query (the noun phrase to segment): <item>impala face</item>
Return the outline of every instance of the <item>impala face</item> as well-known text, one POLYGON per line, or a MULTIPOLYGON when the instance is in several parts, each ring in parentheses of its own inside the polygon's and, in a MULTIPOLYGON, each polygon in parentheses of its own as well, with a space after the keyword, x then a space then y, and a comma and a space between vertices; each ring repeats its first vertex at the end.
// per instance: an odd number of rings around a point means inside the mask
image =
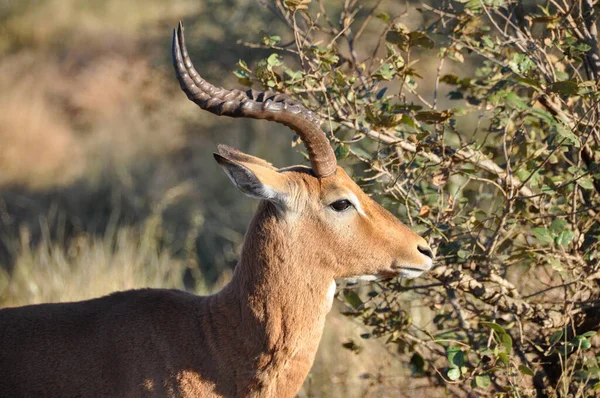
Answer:
POLYGON ((415 278, 432 267, 433 255, 428 243, 421 237, 412 231, 389 212, 368 196, 355 184, 342 168, 338 167, 335 175, 322 181, 319 200, 316 201, 316 206, 322 208, 319 216, 321 225, 337 247, 340 266, 345 268, 337 270, 341 277, 368 275, 387 277, 399 274, 404 277, 415 278))
POLYGON ((239 152, 231 148, 219 146, 221 155, 216 154, 216 159, 237 187, 249 196, 266 200, 274 204, 278 210, 278 216, 284 221, 291 239, 296 239, 306 251, 314 253, 313 262, 329 268, 334 278, 341 278, 371 275, 382 277, 400 276, 414 278, 432 267, 433 254, 426 241, 403 224, 389 212, 364 193, 342 168, 338 167, 333 175, 325 178, 316 178, 310 168, 298 166, 278 170, 263 160, 239 152))
POLYGON ((264 92, 232 90, 216 87, 202 78, 193 65, 186 48, 182 24, 173 34, 173 58, 175 70, 182 89, 191 100, 204 110, 221 116, 242 117, 268 120, 283 124, 295 131, 306 147, 312 168, 297 166, 279 170, 265 161, 221 145, 215 157, 237 187, 249 196, 265 200, 273 204, 287 231, 284 232, 290 241, 297 242, 304 251, 296 254, 302 256, 305 264, 314 264, 328 269, 334 278, 368 275, 416 277, 431 268, 433 254, 425 240, 413 232, 365 194, 337 164, 333 150, 321 126, 321 120, 316 114, 285 94, 269 91, 264 92))

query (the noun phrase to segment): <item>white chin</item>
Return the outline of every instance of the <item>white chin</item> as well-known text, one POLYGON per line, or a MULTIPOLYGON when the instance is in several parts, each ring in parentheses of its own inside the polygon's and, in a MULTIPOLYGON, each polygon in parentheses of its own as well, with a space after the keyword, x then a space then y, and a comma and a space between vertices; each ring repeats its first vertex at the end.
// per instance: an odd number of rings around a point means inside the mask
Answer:
POLYGON ((413 279, 418 277, 424 272, 422 271, 415 270, 413 269, 400 269, 399 272, 399 276, 404 278, 413 279))
POLYGON ((357 277, 357 279, 361 281, 374 281, 380 278, 378 275, 362 275, 357 277))
POLYGON ((359 275, 361 276, 348 277, 343 279, 346 283, 355 284, 359 282, 360 281, 374 281, 379 279, 381 278, 377 275, 359 275))

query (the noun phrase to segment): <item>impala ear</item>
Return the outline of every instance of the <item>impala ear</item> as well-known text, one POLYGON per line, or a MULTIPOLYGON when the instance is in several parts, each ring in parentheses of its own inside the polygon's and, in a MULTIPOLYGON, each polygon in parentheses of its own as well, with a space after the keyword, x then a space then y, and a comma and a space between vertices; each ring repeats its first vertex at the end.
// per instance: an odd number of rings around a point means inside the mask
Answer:
POLYGON ((259 164, 229 159, 219 154, 214 154, 215 159, 235 185, 245 194, 253 198, 268 200, 277 204, 284 205, 288 196, 289 183, 286 176, 271 168, 259 164))
POLYGON ((235 148, 222 144, 217 144, 217 153, 222 156, 230 160, 245 163, 251 163, 261 165, 272 170, 278 170, 272 164, 262 159, 245 153, 240 151, 235 148))

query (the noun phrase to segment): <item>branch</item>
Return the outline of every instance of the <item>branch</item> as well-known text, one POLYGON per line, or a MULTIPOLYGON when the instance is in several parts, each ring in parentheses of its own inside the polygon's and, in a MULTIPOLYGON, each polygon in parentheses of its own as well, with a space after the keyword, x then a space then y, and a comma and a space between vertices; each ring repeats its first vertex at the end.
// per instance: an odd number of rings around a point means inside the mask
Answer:
POLYGON ((586 54, 586 62, 592 73, 591 79, 597 81, 600 79, 600 57, 597 39, 596 14, 594 8, 593 0, 582 0, 582 16, 585 22, 585 26, 583 30, 586 42, 591 47, 586 54))
POLYGON ((500 288, 494 288, 489 284, 484 284, 459 270, 450 268, 444 265, 439 265, 431 271, 432 276, 441 282, 448 288, 453 289, 457 289, 470 294, 489 305, 496 306, 500 312, 513 314, 522 319, 529 319, 544 328, 556 328, 564 325, 568 318, 558 311, 544 309, 541 305, 528 303, 518 296, 511 297, 503 291, 503 285, 499 284, 500 288))
MULTIPOLYGON (((520 181, 516 177, 507 174, 505 170, 488 158, 482 153, 469 147, 464 147, 451 154, 454 158, 467 162, 485 171, 492 173, 502 179, 506 179, 508 183, 514 186, 520 185, 520 181)), ((434 163, 440 163, 444 160, 436 154, 419 150, 416 145, 381 132, 360 127, 358 128, 351 121, 337 120, 335 121, 346 127, 362 133, 377 141, 390 145, 396 145, 409 152, 416 153, 434 163)), ((527 186, 522 186, 519 191, 524 196, 530 196, 534 195, 533 191, 527 186)))

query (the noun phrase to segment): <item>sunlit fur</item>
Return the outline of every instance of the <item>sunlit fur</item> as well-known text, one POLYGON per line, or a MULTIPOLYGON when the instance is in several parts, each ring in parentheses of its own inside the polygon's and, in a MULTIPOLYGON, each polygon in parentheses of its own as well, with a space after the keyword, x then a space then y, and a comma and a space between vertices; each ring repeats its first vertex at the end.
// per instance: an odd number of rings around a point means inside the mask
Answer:
POLYGON ((221 146, 217 160, 237 186, 250 196, 264 197, 248 229, 240 259, 231 282, 216 295, 201 297, 179 291, 150 289, 121 292, 97 299, 75 303, 42 305, 0 310, 0 396, 13 397, 151 397, 294 397, 310 370, 333 298, 332 284, 335 278, 365 275, 395 275, 410 267, 412 276, 431 267, 432 259, 418 251, 428 249, 426 242, 362 192, 340 167, 333 176, 318 180, 306 167, 294 167, 278 171, 266 162, 221 146), (342 212, 335 212, 329 205, 350 195, 362 212, 352 207, 342 212))

